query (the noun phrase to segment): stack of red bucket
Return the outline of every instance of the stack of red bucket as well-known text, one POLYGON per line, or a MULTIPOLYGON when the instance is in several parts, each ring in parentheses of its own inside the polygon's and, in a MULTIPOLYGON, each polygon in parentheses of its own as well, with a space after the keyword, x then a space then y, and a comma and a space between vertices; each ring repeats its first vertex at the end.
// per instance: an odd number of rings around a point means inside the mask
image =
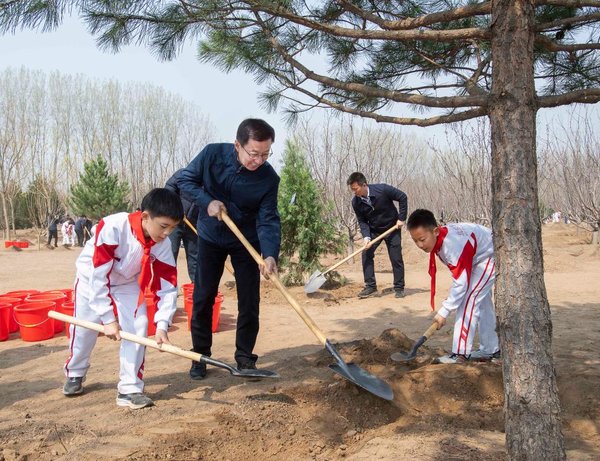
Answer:
MULTIPOLYGON (((193 304, 193 293, 194 287, 193 283, 183 284, 182 286, 184 297, 184 309, 187 315, 188 323, 188 330, 192 329, 191 328, 191 323, 193 304)), ((215 299, 215 303, 213 305, 212 328, 213 333, 218 331, 219 324, 220 318, 220 314, 223 298, 223 294, 219 291, 215 299)))
MULTIPOLYGON (((56 334, 65 331, 68 338, 70 337, 70 325, 48 317, 48 311, 53 310, 70 316, 74 316, 73 289, 60 289, 47 291, 29 290, 13 291, 0 295, 0 341, 6 341, 12 333, 20 332, 21 340, 26 341, 40 341, 51 339, 56 334)), ((157 307, 152 294, 146 293, 145 298, 147 308, 148 324, 148 337, 156 334, 156 327, 154 320, 157 307)), ((193 303, 192 299, 194 286, 190 283, 182 286, 184 294, 184 307, 188 320, 188 330, 190 329, 193 303)), ((218 331, 223 296, 221 292, 218 292, 213 308, 212 327, 213 333, 218 331)))
POLYGON ((10 334, 19 331, 22 341, 40 341, 52 338, 55 334, 63 331, 64 324, 48 317, 48 311, 55 310, 69 315, 73 315, 72 289, 64 289, 41 292, 36 290, 29 290, 13 291, 0 295, 0 342, 8 339, 10 334))

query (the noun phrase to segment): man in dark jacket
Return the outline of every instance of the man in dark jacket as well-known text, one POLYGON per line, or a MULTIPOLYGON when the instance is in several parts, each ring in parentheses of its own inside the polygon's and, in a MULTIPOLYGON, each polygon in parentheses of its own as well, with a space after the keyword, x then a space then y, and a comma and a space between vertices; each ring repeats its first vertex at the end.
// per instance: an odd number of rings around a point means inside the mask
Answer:
POLYGON ((75 224, 74 228, 77 239, 77 244, 80 248, 84 246, 84 228, 86 220, 87 219, 85 215, 81 215, 75 222, 75 224))
MULTIPOLYGON (((188 274, 191 281, 194 281, 196 267, 197 249, 197 235, 186 223, 182 221, 169 236, 172 244, 172 249, 176 262, 182 241, 185 249, 188 274)), ((183 169, 180 169, 173 174, 165 184, 165 188, 175 192, 181 199, 184 211, 184 215, 190 223, 196 224, 198 217, 198 208, 196 204, 181 196, 181 192, 178 185, 178 179, 183 169)))
POLYGON ((57 247, 58 232, 58 228, 59 218, 56 214, 52 216, 49 216, 48 221, 48 239, 47 246, 50 247, 51 245, 51 240, 54 239, 54 247, 57 247))
POLYGON ((365 288, 358 294, 359 298, 369 297, 377 293, 377 286, 375 277, 374 262, 375 251, 381 242, 378 242, 371 246, 369 242, 393 226, 399 230, 388 235, 385 240, 393 272, 395 297, 400 298, 404 296, 405 281, 404 276, 404 266, 401 248, 401 234, 400 229, 407 218, 407 197, 405 193, 394 187, 386 184, 368 184, 364 175, 358 171, 351 174, 347 181, 354 195, 352 203, 365 243, 369 248, 362 253, 362 260, 365 288), (399 207, 394 206, 394 202, 398 202, 399 207))
MULTIPOLYGON (((200 153, 179 175, 178 184, 183 196, 195 203, 199 209, 197 224, 199 239, 191 327, 193 350, 205 355, 211 356, 212 335, 211 328, 212 308, 224 268, 226 257, 230 255, 235 274, 238 300, 238 311, 235 358, 239 369, 254 369, 258 357, 253 352, 259 328, 260 273, 267 277, 276 272, 281 238, 280 218, 277 209, 277 200, 279 177, 267 161, 275 135, 273 128, 264 121, 257 119, 246 119, 238 127, 235 143, 209 144, 200 153), (226 211, 244 235, 263 257, 266 264, 260 268, 237 238, 220 219, 221 211, 226 211)), ((189 375, 194 379, 203 379, 206 375, 206 365, 194 361, 189 375)))

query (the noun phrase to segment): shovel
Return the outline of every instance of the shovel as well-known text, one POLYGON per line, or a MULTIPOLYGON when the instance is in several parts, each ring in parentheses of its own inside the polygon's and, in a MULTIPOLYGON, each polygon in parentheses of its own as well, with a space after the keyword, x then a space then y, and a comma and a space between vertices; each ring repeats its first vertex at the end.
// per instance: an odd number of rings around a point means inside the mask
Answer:
POLYGON ((433 322, 433 323, 427 330, 415 343, 409 353, 399 352, 393 353, 390 358, 395 362, 406 362, 411 361, 415 358, 417 354, 417 350, 425 343, 427 339, 431 337, 438 328, 437 322, 433 322))
MULTIPOLYGON (((183 220, 188 227, 198 236, 198 234, 197 230, 194 225, 190 222, 186 216, 184 216, 183 220)), ((230 274, 234 276, 234 272, 233 268, 227 260, 225 262, 225 267, 230 274)))
MULTIPOLYGON (((332 266, 327 269, 323 272, 317 271, 313 272, 304 287, 304 291, 308 294, 313 293, 321 287, 326 281, 325 274, 335 269, 344 263, 367 249, 367 245, 365 245, 332 266)), ((371 245, 385 238, 395 230, 399 229, 395 225, 368 243, 371 245)))
MULTIPOLYGON (((393 392, 390 386, 384 381, 371 374, 352 363, 346 364, 341 356, 308 314, 298 303, 284 286, 276 274, 270 274, 269 279, 279 290, 297 313, 330 354, 334 357, 337 363, 329 365, 332 370, 351 382, 361 387, 371 393, 381 398, 388 400, 393 400, 393 392)), ((265 265, 264 260, 252 246, 231 219, 226 212, 221 211, 220 218, 238 238, 259 265, 265 265)))
MULTIPOLYGON (((122 339, 166 352, 199 362, 228 370, 234 376, 248 378, 279 378, 280 376, 275 372, 267 370, 249 369, 244 369, 240 370, 225 363, 200 354, 192 351, 184 350, 169 344, 165 344, 159 345, 153 340, 122 331, 119 332, 122 339)), ((102 325, 92 322, 76 318, 54 311, 49 311, 48 317, 102 333, 104 329, 102 325)))

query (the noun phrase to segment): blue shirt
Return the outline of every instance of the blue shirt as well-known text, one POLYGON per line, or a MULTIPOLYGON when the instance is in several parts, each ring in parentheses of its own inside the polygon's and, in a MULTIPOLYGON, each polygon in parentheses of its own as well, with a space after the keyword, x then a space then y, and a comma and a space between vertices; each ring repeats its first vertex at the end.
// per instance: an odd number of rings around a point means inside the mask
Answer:
POLYGON ((218 200, 224 203, 230 217, 240 229, 246 238, 252 243, 259 243, 263 257, 272 257, 278 260, 281 238, 280 218, 277 208, 279 177, 270 164, 266 162, 254 171, 247 170, 239 161, 233 144, 228 143, 208 144, 178 176, 177 183, 183 195, 199 206, 197 227, 200 237, 216 245, 227 247, 240 242, 224 223, 213 217, 208 217, 207 208, 211 201, 218 200))

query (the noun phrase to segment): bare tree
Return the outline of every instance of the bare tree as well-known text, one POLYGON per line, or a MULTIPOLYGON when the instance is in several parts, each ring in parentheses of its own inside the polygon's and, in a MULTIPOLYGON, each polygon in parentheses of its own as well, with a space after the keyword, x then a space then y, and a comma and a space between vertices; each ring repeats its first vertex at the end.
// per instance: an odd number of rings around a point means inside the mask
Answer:
POLYGON ((137 0, 122 2, 21 0, 8 2, 0 12, 0 30, 11 31, 19 27, 57 27, 66 11, 80 11, 101 46, 116 49, 133 41, 147 44, 166 60, 176 55, 184 41, 202 36, 201 58, 229 71, 237 67, 253 73, 266 90, 262 100, 271 108, 286 102, 291 116, 314 107, 326 107, 382 122, 423 127, 487 116, 490 121, 492 181, 492 223, 498 272, 495 292, 504 361, 506 443, 511 459, 565 459, 560 410, 551 346, 552 321, 543 278, 543 258, 538 200, 536 141, 536 117, 539 109, 578 103, 600 102, 600 69, 598 65, 600 4, 599 0, 456 0, 395 2, 332 0, 321 2, 255 0, 171 1, 137 0))
POLYGON ((436 182, 428 190, 435 192, 437 199, 437 204, 435 208, 440 216, 445 221, 463 221, 478 222, 487 226, 491 226, 491 154, 489 142, 489 123, 481 118, 472 122, 465 122, 451 125, 446 131, 446 141, 443 148, 436 144, 431 145, 434 154, 430 177, 425 180, 431 184, 434 177, 436 182))
POLYGON ((131 201, 137 204, 148 189, 162 185, 175 170, 185 165, 204 144, 217 137, 210 119, 194 105, 160 88, 145 84, 121 84, 115 81, 99 82, 79 76, 63 75, 57 72, 46 74, 25 69, 14 70, 10 69, 0 73, 0 199, 1 221, 7 237, 10 228, 14 226, 13 199, 35 182, 40 183, 33 189, 42 195, 34 201, 37 208, 48 196, 44 189, 56 191, 63 207, 68 209, 68 196, 72 185, 76 183, 84 162, 99 154, 107 159, 112 170, 132 186, 131 201))
POLYGON ((348 239, 348 251, 353 252, 353 243, 358 231, 355 214, 351 205, 352 196, 346 182, 351 173, 358 171, 362 172, 370 183, 387 183, 404 190, 404 186, 419 168, 421 159, 427 146, 416 137, 410 137, 398 129, 387 127, 372 127, 363 121, 347 117, 335 118, 329 115, 319 122, 312 122, 307 118, 303 118, 298 121, 296 140, 305 153, 313 175, 332 202, 334 218, 348 239))
POLYGON ((598 121, 597 117, 593 118, 586 112, 579 111, 573 114, 568 123, 563 123, 558 130, 554 130, 549 134, 549 138, 546 142, 547 155, 552 159, 553 169, 548 176, 550 181, 550 204, 555 210, 559 210, 568 217, 570 221, 587 226, 592 232, 592 243, 599 243, 598 238, 600 227, 600 138, 596 129, 598 121))

